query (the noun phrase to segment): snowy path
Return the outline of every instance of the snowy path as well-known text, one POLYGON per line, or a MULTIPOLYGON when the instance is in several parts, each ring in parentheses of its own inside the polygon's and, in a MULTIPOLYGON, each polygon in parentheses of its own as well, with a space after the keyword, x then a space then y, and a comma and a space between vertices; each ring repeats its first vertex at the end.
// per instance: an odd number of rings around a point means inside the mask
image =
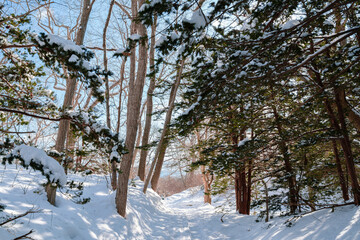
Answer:
POLYGON ((83 204, 75 203, 71 195, 67 194, 65 188, 57 193, 57 207, 50 205, 46 200, 46 195, 39 183, 44 181, 44 177, 32 171, 17 169, 12 166, 0 170, 0 203, 6 205, 5 211, 0 212, 0 218, 6 218, 23 213, 31 208, 41 209, 40 213, 31 214, 13 223, 0 228, 0 239, 11 239, 33 230, 31 237, 37 240, 188 240, 321 240, 360 240, 360 207, 350 206, 336 208, 334 212, 330 209, 321 210, 295 219, 291 228, 284 224, 290 217, 278 217, 273 219, 268 223, 261 222, 257 223, 255 216, 242 216, 234 212, 224 215, 213 206, 222 204, 225 200, 224 196, 214 197, 213 205, 203 204, 203 192, 198 188, 185 191, 162 200, 156 193, 149 189, 146 196, 142 193, 142 182, 138 181, 130 185, 126 220, 116 213, 115 202, 115 192, 109 190, 105 176, 95 175, 86 176, 74 175, 68 175, 69 178, 78 182, 84 182, 84 189, 82 198, 91 198, 90 202, 83 204))
POLYGON ((163 200, 165 206, 181 216, 182 214, 187 222, 190 234, 190 238, 193 240, 232 239, 240 239, 238 234, 243 231, 250 231, 249 227, 255 224, 255 218, 250 216, 245 217, 239 215, 223 216, 223 222, 221 221, 222 213, 217 213, 214 206, 203 203, 203 198, 201 194, 201 191, 196 194, 198 196, 191 196, 187 190, 186 192, 174 195, 163 200), (244 221, 238 221, 241 218, 246 218, 247 225, 241 225, 240 222, 244 224, 244 221))

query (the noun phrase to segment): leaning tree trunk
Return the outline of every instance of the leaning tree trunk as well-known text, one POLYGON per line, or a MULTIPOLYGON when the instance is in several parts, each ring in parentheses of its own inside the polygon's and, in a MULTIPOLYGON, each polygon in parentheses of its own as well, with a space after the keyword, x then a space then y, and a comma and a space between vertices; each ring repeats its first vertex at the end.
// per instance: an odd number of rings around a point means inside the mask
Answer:
MULTIPOLYGON (((78 45, 82 45, 83 43, 88 21, 92 7, 90 0, 84 0, 83 5, 80 24, 79 30, 77 32, 76 39, 75 43, 78 45)), ((60 120, 58 132, 56 141, 55 148, 58 152, 62 152, 64 149, 66 138, 69 132, 70 124, 69 120, 62 119, 60 120)), ((63 111, 65 111, 72 106, 74 99, 76 88, 76 78, 68 78, 66 84, 66 90, 64 98, 63 107, 63 111)), ((55 204, 56 190, 56 186, 55 188, 49 185, 47 185, 45 189, 47 193, 48 199, 49 202, 54 205, 55 204)), ((65 168, 66 170, 66 165, 65 168)))
MULTIPOLYGON (((145 123, 144 132, 142 138, 142 146, 145 147, 149 142, 149 137, 150 133, 152 116, 153 106, 153 100, 152 96, 155 88, 155 75, 154 68, 155 60, 154 62, 155 52, 155 38, 157 18, 155 14, 154 19, 154 21, 152 27, 151 37, 150 52, 150 62, 149 60, 150 65, 150 69, 152 73, 151 80, 150 78, 150 83, 147 94, 147 105, 145 123)), ((148 150, 146 149, 141 149, 139 164, 138 173, 139 178, 143 181, 145 180, 146 159, 147 157, 148 150)))
MULTIPOLYGON (((142 23, 138 24, 139 33, 142 39, 139 45, 139 53, 137 77, 135 82, 135 47, 131 53, 130 74, 131 74, 129 82, 129 95, 127 107, 127 124, 125 145, 129 153, 125 154, 120 165, 120 173, 118 178, 118 182, 116 194, 116 205, 117 211, 121 216, 126 217, 127 194, 128 186, 128 181, 131 168, 132 160, 137 132, 140 111, 143 89, 146 76, 147 54, 147 35, 145 26, 142 23)), ((137 0, 132 0, 132 11, 134 17, 137 13, 137 0)), ((132 34, 135 34, 135 24, 133 21, 132 34)), ((141 7, 144 1, 140 0, 139 5, 141 7)))
POLYGON ((157 147, 153 161, 146 179, 144 185, 143 192, 146 193, 148 185, 151 178, 152 189, 156 191, 157 185, 159 180, 164 158, 160 158, 161 153, 165 154, 165 152, 167 144, 167 140, 165 139, 168 131, 168 126, 170 122, 173 108, 174 108, 175 99, 177 90, 180 83, 182 73, 185 61, 183 57, 180 64, 180 68, 178 69, 176 78, 175 83, 174 83, 170 94, 169 105, 168 110, 166 114, 164 125, 161 137, 157 147), (154 174, 153 173, 156 164, 156 168, 154 174))
MULTIPOLYGON (((84 41, 85 34, 89 18, 92 7, 92 3, 88 0, 84 0, 83 3, 82 13, 81 17, 80 26, 77 32, 75 43, 78 45, 82 45, 84 41)), ((58 152, 62 152, 64 149, 66 138, 68 134, 69 130, 70 122, 69 120, 62 119, 60 121, 56 143, 55 148, 58 152)), ((71 108, 73 103, 76 89, 76 78, 67 78, 66 89, 63 105, 63 111, 65 111, 69 108, 71 108)))
MULTIPOLYGON (((115 0, 111 1, 103 32, 103 53, 104 69, 107 73, 108 69, 107 46, 106 41, 107 30, 110 20, 112 12, 113 7, 115 3, 115 0)), ((109 82, 109 78, 107 74, 105 77, 105 85, 106 89, 105 93, 106 111, 106 123, 108 128, 111 129, 110 105, 110 95, 109 82)), ((117 189, 116 188, 117 178, 117 170, 116 172, 117 166, 116 161, 112 161, 110 165, 111 167, 111 175, 110 173, 111 179, 111 185, 113 190, 117 189)))

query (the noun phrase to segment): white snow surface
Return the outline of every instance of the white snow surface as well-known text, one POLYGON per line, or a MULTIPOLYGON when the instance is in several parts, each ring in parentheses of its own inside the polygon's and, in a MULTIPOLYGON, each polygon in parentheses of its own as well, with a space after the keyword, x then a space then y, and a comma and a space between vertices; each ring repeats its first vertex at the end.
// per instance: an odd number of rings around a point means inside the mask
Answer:
POLYGON ((224 197, 218 196, 213 198, 213 205, 203 204, 203 194, 201 188, 190 189, 162 200, 156 193, 149 189, 145 196, 142 192, 142 182, 135 180, 130 182, 128 198, 127 219, 120 217, 116 212, 114 199, 116 193, 108 188, 106 177, 98 175, 83 176, 71 174, 67 177, 72 180, 84 182, 84 192, 82 197, 91 197, 90 202, 83 205, 74 203, 66 193, 65 189, 57 192, 56 206, 50 205, 46 200, 46 195, 42 189, 36 182, 44 178, 40 174, 11 165, 0 168, 0 203, 7 205, 4 212, 0 212, 0 223, 2 218, 20 214, 31 208, 41 209, 41 213, 33 213, 0 227, 0 239, 13 239, 33 229, 35 231, 30 235, 33 239, 72 240, 86 240, 97 239, 101 240, 126 239, 136 240, 147 239, 166 240, 170 239, 195 240, 223 239, 240 240, 300 240, 304 239, 313 240, 353 240, 360 239, 360 207, 351 206, 337 207, 333 213, 331 209, 317 211, 292 220, 292 227, 287 227, 285 222, 293 217, 276 217, 267 223, 261 222, 255 222, 256 216, 239 215, 233 211, 225 215, 215 207, 224 202, 224 197))

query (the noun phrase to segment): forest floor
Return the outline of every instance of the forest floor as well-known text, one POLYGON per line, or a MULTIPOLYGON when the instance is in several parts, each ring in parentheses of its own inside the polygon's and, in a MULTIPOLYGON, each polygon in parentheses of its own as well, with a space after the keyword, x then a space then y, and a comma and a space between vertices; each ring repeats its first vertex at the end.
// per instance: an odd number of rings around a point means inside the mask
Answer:
POLYGON ((0 223, 6 219, 25 212, 31 208, 40 211, 25 216, 0 227, 0 240, 13 239, 34 230, 29 236, 35 239, 73 239, 77 240, 104 239, 150 239, 158 240, 179 239, 188 240, 229 239, 250 240, 259 239, 290 240, 294 239, 351 240, 360 239, 360 208, 350 205, 333 209, 326 209, 296 217, 290 216, 273 218, 268 223, 256 221, 257 217, 240 215, 229 209, 223 210, 222 206, 227 199, 223 196, 214 197, 212 205, 203 203, 203 196, 201 188, 193 188, 167 198, 163 199, 150 189, 145 196, 142 192, 142 182, 135 180, 130 183, 129 196, 126 220, 119 216, 116 212, 114 200, 115 193, 108 188, 109 181, 105 176, 95 175, 86 176, 69 174, 67 179, 76 183, 84 182, 82 190, 67 187, 58 191, 57 195, 56 206, 50 205, 46 200, 46 196, 41 185, 45 180, 43 176, 32 171, 8 165, 0 168, 0 203, 6 205, 4 211, 0 213, 0 223), (90 202, 79 204, 88 198, 90 202))

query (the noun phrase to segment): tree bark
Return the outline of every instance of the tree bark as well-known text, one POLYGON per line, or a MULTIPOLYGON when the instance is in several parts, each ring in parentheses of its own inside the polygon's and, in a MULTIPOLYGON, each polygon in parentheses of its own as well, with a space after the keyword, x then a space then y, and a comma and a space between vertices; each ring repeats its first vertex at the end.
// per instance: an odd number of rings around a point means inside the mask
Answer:
MULTIPOLYGON (((91 4, 90 0, 84 0, 83 2, 82 13, 81 17, 80 26, 77 32, 76 37, 75 43, 78 45, 82 45, 84 41, 85 34, 88 22, 92 7, 94 0, 91 4)), ((61 119, 59 125, 58 134, 57 136, 55 148, 58 152, 62 152, 64 149, 66 138, 69 131, 70 122, 69 120, 61 119)), ((66 111, 67 109, 72 107, 73 102, 76 89, 76 78, 68 78, 66 85, 66 90, 63 105, 63 111, 66 111)))
MULTIPOLYGON (((112 12, 113 7, 116 0, 112 0, 110 3, 108 14, 106 19, 105 24, 103 31, 103 53, 104 69, 106 73, 108 70, 107 48, 106 39, 107 34, 107 30, 110 20, 112 12)), ((105 76, 105 83, 106 89, 105 93, 106 113, 106 123, 108 128, 111 129, 111 125, 110 106, 110 98, 109 79, 107 73, 105 76)), ((111 185, 113 190, 117 189, 116 188, 117 178, 117 165, 115 161, 114 161, 110 163, 111 169, 111 175, 110 173, 111 181, 111 185)))
POLYGON ((335 90, 335 97, 339 120, 341 128, 341 132, 343 136, 342 140, 345 157, 347 167, 349 175, 351 179, 352 189, 354 197, 354 204, 358 206, 359 204, 360 206, 360 187, 358 181, 358 177, 356 173, 355 165, 352 152, 351 145, 345 120, 344 111, 341 104, 340 99, 339 92, 335 90))
POLYGON ((345 178, 341 165, 341 163, 337 147, 336 141, 334 140, 332 140, 333 150, 335 156, 336 164, 338 175, 339 181, 341 188, 344 201, 345 201, 349 200, 348 189, 346 183, 345 178))
MULTIPOLYGON (((116 194, 116 205, 117 211, 121 216, 126 217, 127 194, 128 186, 128 181, 131 168, 133 154, 138 125, 141 103, 144 84, 146 76, 147 52, 147 40, 141 40, 139 47, 139 56, 136 82, 135 79, 135 48, 132 49, 131 54, 130 72, 129 89, 129 95, 127 107, 127 124, 125 145, 129 153, 124 155, 120 167, 120 173, 118 179, 118 184, 116 194)), ((140 36, 146 39, 147 34, 145 26, 140 23, 138 26, 140 36)), ((132 0, 131 6, 133 17, 137 15, 137 0, 132 0)), ((132 23, 131 33, 134 34, 136 29, 134 21, 132 23)), ((141 6, 145 2, 141 0, 139 6, 141 6)))
POLYGON ((45 185, 45 190, 47 194, 47 199, 49 203, 55 206, 56 192, 57 187, 52 185, 52 183, 47 183, 46 187, 45 185))
POLYGON ((181 61, 179 69, 178 68, 176 79, 174 84, 173 85, 170 95, 168 111, 167 111, 166 115, 163 129, 162 134, 155 153, 154 159, 151 166, 145 182, 143 191, 145 194, 149 183, 151 178, 151 186, 154 191, 156 191, 157 187, 158 181, 159 180, 164 158, 159 158, 161 152, 163 152, 163 156, 165 153, 167 143, 166 142, 166 137, 168 130, 168 125, 170 122, 173 108, 174 108, 175 99, 178 87, 180 84, 181 77, 185 61, 184 57, 181 61), (156 168, 154 174, 154 176, 153 173, 156 164, 156 168))
POLYGON ((289 201, 290 213, 293 214, 295 213, 298 205, 297 197, 296 185, 296 181, 295 177, 290 160, 290 157, 288 152, 288 148, 286 144, 285 140, 283 136, 283 132, 282 125, 280 121, 280 117, 277 112, 276 107, 273 107, 274 114, 276 126, 280 137, 279 146, 280 151, 283 156, 285 169, 286 178, 288 182, 289 192, 289 201))
MULTIPOLYGON (((142 146, 145 146, 149 144, 149 137, 150 133, 152 116, 153 106, 153 100, 152 96, 155 88, 155 74, 154 72, 151 78, 150 83, 147 94, 147 104, 145 124, 144 131, 142 139, 142 146)), ((155 61, 154 62, 155 52, 155 37, 157 20, 157 16, 155 14, 154 19, 154 21, 152 27, 151 37, 150 52, 150 69, 152 73, 154 71, 154 67, 155 61)), ((147 158, 148 150, 146 149, 141 149, 139 164, 138 174, 139 178, 143 181, 145 180, 146 158, 147 158)))
POLYGON ((203 165, 202 164, 201 169, 202 177, 204 189, 204 203, 208 203, 211 204, 212 202, 210 190, 211 190, 212 179, 212 175, 211 177, 209 176, 210 174, 206 172, 205 166, 203 165))

